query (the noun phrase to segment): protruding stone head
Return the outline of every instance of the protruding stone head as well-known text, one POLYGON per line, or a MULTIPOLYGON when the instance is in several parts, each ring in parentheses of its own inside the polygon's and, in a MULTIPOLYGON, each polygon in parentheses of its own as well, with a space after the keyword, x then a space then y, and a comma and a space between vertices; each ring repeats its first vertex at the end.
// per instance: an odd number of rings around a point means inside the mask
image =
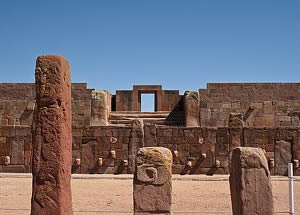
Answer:
POLYGON ((123 166, 128 166, 128 160, 123 160, 122 163, 123 166))
POLYGON ((103 158, 98 158, 98 162, 97 163, 100 168, 103 164, 103 158))
POLYGON ((215 161, 215 166, 216 168, 220 168, 221 164, 222 163, 218 160, 215 161))
POLYGON ((173 153, 174 157, 177 158, 178 158, 178 154, 179 155, 177 150, 174 150, 173 153))
POLYGON ((192 168, 192 161, 188 161, 186 164, 186 165, 188 168, 192 168))
POLYGON ((295 169, 299 168, 299 160, 293 160, 293 164, 295 169))
POLYGON ((10 165, 11 161, 10 156, 5 156, 4 163, 6 165, 10 165))
POLYGON ((273 158, 270 158, 268 164, 270 169, 273 169, 275 167, 275 163, 273 158))
POLYGON ((81 161, 80 158, 77 158, 75 161, 76 166, 80 166, 81 165, 81 161))
POLYGON ((205 153, 201 153, 201 160, 205 160, 207 158, 207 154, 205 153))
POLYGON ((116 151, 115 150, 111 150, 110 152, 110 156, 114 159, 116 158, 116 151))

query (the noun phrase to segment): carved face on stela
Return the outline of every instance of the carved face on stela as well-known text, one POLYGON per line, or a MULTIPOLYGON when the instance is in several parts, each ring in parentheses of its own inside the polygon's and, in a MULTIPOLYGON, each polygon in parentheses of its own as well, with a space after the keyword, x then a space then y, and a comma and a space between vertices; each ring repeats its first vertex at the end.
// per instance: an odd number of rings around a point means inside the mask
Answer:
POLYGON ((55 70, 58 69, 54 66, 52 66, 48 65, 48 67, 44 65, 43 66, 39 65, 42 63, 38 63, 35 71, 37 90, 37 94, 40 98, 40 106, 43 107, 57 107, 61 104, 57 104, 59 103, 59 99, 56 97, 57 93, 55 92, 55 88, 52 86, 55 84, 50 82, 52 81, 56 81, 49 77, 55 74, 55 70))

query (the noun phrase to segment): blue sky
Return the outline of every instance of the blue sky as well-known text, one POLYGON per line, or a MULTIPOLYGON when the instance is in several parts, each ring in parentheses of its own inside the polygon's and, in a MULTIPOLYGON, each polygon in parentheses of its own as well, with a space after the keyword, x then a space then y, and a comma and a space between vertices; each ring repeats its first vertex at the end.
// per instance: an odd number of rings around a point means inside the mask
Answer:
POLYGON ((144 0, 68 1, 2 0, 0 4, 0 56, 1 82, 34 82, 34 74, 35 60, 38 55, 53 54, 59 54, 65 56, 71 64, 71 74, 73 82, 87 82, 90 88, 107 89, 113 92, 117 89, 131 89, 133 84, 162 84, 165 89, 179 89, 182 94, 186 90, 195 90, 206 87, 206 82, 300 82, 300 1, 254 0, 249 1, 199 0, 144 0))

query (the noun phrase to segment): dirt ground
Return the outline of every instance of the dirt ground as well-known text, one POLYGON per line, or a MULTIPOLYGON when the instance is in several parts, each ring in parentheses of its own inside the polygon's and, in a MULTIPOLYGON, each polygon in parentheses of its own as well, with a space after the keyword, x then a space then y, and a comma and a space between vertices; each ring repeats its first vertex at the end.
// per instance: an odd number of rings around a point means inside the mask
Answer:
MULTIPOLYGON (((132 180, 124 178, 122 179, 103 179, 81 178, 72 180, 73 206, 75 215, 91 215, 106 214, 104 215, 132 214, 133 209, 132 196, 132 180)), ((196 214, 231 214, 231 205, 229 183, 225 178, 217 181, 205 180, 197 181, 187 180, 173 180, 173 187, 172 208, 173 214, 195 215, 196 214)), ((30 214, 31 182, 31 178, 0 178, 0 215, 26 215, 30 214)), ((285 181, 273 179, 272 182, 274 197, 276 214, 288 214, 288 181, 285 181)), ((300 213, 300 181, 295 181, 295 204, 296 214, 300 213)))

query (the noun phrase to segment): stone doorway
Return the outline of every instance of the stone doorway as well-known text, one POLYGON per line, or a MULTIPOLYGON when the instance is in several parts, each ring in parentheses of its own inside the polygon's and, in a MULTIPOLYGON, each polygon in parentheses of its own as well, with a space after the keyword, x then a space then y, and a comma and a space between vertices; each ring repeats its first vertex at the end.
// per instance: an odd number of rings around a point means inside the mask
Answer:
POLYGON ((141 112, 155 112, 157 108, 156 107, 156 94, 152 93, 140 93, 139 97, 140 101, 139 103, 141 107, 140 108, 141 112))

